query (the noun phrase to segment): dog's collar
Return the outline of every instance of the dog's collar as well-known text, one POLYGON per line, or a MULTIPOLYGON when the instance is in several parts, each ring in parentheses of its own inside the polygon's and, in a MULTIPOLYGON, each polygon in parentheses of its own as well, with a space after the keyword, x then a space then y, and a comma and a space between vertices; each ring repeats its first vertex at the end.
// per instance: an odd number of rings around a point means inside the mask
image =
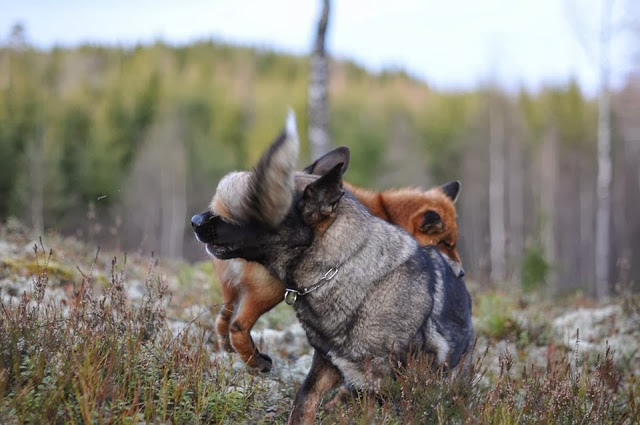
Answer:
POLYGON ((327 271, 320 280, 310 287, 299 290, 291 289, 289 288, 285 289, 284 301, 289 305, 293 305, 297 299, 298 296, 303 296, 321 287, 325 283, 333 279, 338 272, 342 264, 341 262, 327 271))

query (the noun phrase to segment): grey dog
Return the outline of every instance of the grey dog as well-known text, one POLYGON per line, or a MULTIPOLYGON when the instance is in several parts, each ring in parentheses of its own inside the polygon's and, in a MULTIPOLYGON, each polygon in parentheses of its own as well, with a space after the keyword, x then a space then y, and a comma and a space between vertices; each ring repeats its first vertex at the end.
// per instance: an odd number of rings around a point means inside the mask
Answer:
POLYGON ((312 423, 323 396, 341 381, 355 388, 376 391, 383 377, 391 374, 393 365, 405 362, 410 354, 418 352, 432 354, 439 365, 452 369, 471 348, 473 337, 470 298, 463 279, 457 276, 437 249, 430 247, 420 248, 415 240, 405 231, 374 216, 341 187, 345 164, 339 163, 320 176, 296 172, 299 145, 294 115, 290 113, 283 133, 273 142, 252 171, 230 173, 220 180, 209 210, 192 218, 192 226, 198 239, 212 256, 222 259, 240 258, 262 264, 287 287, 285 300, 293 306, 311 344, 315 350, 311 368, 295 399, 288 423, 312 423))

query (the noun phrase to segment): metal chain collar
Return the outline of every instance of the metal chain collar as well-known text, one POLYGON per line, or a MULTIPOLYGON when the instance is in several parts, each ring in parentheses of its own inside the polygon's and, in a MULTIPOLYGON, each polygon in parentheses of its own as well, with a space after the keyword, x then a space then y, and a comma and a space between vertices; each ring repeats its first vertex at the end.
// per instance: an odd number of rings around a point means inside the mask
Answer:
POLYGON ((334 278, 338 272, 342 264, 338 264, 327 271, 321 279, 316 283, 310 287, 303 289, 299 291, 294 289, 287 288, 285 291, 284 300, 288 305, 293 305, 297 299, 298 296, 303 296, 317 289, 327 282, 334 278))

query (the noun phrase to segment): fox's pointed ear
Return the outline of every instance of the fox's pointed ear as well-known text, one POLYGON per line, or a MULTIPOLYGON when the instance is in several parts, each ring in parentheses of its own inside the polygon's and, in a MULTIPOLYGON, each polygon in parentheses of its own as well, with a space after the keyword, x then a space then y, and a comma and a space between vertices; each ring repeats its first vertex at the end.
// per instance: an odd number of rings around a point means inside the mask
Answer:
POLYGON ((428 210, 423 214, 422 223, 420 226, 420 230, 426 234, 435 234, 443 232, 445 229, 444 223, 441 218, 441 217, 436 211, 432 210, 428 210))
POLYGON ((304 220, 309 224, 315 224, 333 215, 338 204, 344 193, 342 189, 342 178, 344 163, 338 163, 331 169, 317 180, 306 187, 302 199, 302 212, 304 220))
POLYGON ((252 174, 248 203, 245 209, 250 217, 262 223, 275 227, 282 221, 288 212, 293 201, 294 183, 294 174, 298 159, 299 143, 294 111, 289 111, 284 130, 274 141, 260 159, 252 174))
POLYGON ((440 188, 446 196, 447 195, 454 203, 457 201, 461 187, 460 181, 454 181, 448 182, 440 186, 440 188))
POLYGON ((348 169, 350 158, 350 153, 349 148, 342 146, 337 148, 336 148, 322 156, 310 165, 303 169, 303 172, 308 174, 323 175, 330 171, 335 166, 339 163, 343 164, 342 175, 348 169))

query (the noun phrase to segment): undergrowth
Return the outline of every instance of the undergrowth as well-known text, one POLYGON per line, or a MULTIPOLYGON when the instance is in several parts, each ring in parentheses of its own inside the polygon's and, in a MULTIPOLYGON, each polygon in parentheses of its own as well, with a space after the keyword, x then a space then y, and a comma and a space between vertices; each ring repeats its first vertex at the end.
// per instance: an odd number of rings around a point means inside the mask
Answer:
POLYGON ((115 257, 112 261, 110 283, 98 297, 93 294, 93 265, 88 273, 84 274, 71 302, 64 305, 42 302, 49 281, 48 273, 52 252, 46 252, 41 245, 33 247, 39 270, 33 277, 31 291, 25 291, 17 304, 0 302, 0 423, 133 423, 146 422, 169 423, 222 423, 253 422, 262 417, 263 402, 255 397, 258 391, 266 392, 257 379, 243 371, 233 373, 228 364, 210 361, 211 352, 203 332, 193 335, 188 328, 176 336, 169 332, 165 323, 165 305, 167 290, 163 278, 155 273, 155 261, 150 262, 145 284, 147 293, 140 306, 134 308, 128 305, 124 295, 126 256, 120 265, 115 257))
MULTIPOLYGON (((81 278, 68 302, 47 300, 53 252, 45 250, 41 242, 34 249, 36 269, 29 290, 25 290, 17 302, 0 300, 0 424, 41 423, 189 424, 208 423, 285 423, 297 385, 291 381, 264 377, 233 367, 228 358, 217 356, 205 329, 187 324, 180 333, 171 332, 167 324, 166 309, 169 297, 165 280, 157 271, 156 260, 149 260, 145 281, 145 297, 134 305, 127 298, 127 257, 113 258, 107 285, 96 284, 95 270, 98 254, 81 278)), ((621 370, 613 361, 614 353, 609 348, 594 362, 579 356, 579 338, 572 355, 549 344, 545 361, 523 366, 506 350, 499 355, 497 370, 488 356, 489 350, 475 355, 465 370, 444 371, 425 356, 412 357, 406 365, 395 365, 395 378, 388 379, 377 394, 354 393, 331 409, 320 409, 318 422, 328 424, 446 424, 453 423, 476 424, 602 424, 636 423, 640 413, 640 380, 634 370, 621 370)), ((486 298, 479 309, 485 318, 480 328, 490 340, 506 336, 517 338, 524 330, 511 324, 515 314, 496 298, 486 298)), ((521 343, 517 350, 527 349, 527 343, 521 343)), ((184 272, 185 287, 190 277, 184 272)))
POLYGON ((640 415, 640 380, 634 375, 624 378, 613 364, 612 350, 608 349, 591 368, 586 364, 577 364, 566 356, 548 360, 546 368, 526 367, 519 373, 514 370, 514 359, 508 351, 499 357, 500 369, 498 375, 489 379, 484 363, 487 353, 476 358, 465 371, 446 372, 439 368, 434 368, 431 359, 425 356, 412 357, 407 365, 397 370, 394 379, 389 379, 379 395, 355 394, 344 404, 323 418, 323 423, 351 424, 355 423, 422 424, 448 424, 453 423, 478 424, 636 424, 640 415))

